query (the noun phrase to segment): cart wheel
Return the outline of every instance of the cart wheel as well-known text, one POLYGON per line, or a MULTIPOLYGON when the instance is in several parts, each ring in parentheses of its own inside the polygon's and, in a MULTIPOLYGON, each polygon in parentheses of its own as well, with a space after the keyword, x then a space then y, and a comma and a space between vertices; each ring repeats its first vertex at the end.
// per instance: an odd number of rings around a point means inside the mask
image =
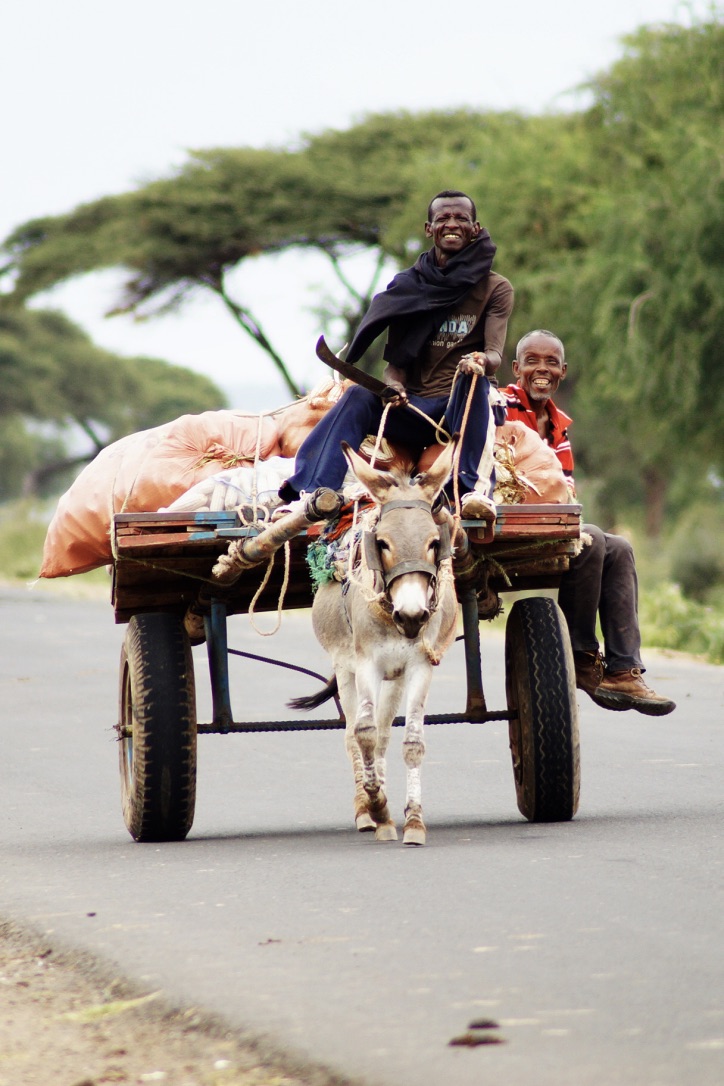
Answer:
POLYGON ((119 713, 119 747, 122 806, 124 821, 132 837, 138 841, 184 840, 191 827, 194 818, 196 778, 196 716, 193 662, 189 640, 180 617, 166 613, 145 613, 131 617, 121 654, 119 713))
POLYGON ((580 762, 577 703, 573 657, 564 616, 554 600, 547 598, 525 598, 514 602, 506 627, 506 686, 508 709, 517 715, 508 722, 518 809, 531 822, 567 821, 573 817, 578 807, 580 787, 580 762))

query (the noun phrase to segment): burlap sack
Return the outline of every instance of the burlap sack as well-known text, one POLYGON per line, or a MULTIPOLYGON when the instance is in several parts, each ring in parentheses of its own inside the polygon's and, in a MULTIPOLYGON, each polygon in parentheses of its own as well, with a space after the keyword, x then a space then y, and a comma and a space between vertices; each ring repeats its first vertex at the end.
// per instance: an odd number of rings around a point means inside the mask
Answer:
MULTIPOLYGON (((554 451, 535 431, 518 421, 510 421, 496 428, 495 451, 496 488, 493 496, 497 504, 565 504, 575 500, 569 488, 559 460, 554 451)), ((441 446, 435 445, 425 449, 418 463, 418 470, 428 470, 441 451, 441 446)))
POLYGON ((538 433, 519 421, 509 421, 496 429, 495 455, 496 479, 495 499, 498 504, 565 504, 574 500, 559 460, 554 450, 538 433))
POLYGON ((228 411, 218 411, 184 416, 168 424, 127 436, 108 446, 83 470, 60 500, 46 535, 40 577, 51 578, 78 574, 108 563, 111 559, 110 525, 113 513, 153 511, 172 502, 196 483, 221 470, 254 458, 258 443, 261 457, 279 454, 277 429, 273 419, 228 411))
POLYGON ((80 474, 60 500, 46 535, 40 577, 53 578, 88 572, 111 561, 110 526, 113 513, 154 511, 168 506, 196 484, 225 469, 275 456, 293 457, 306 436, 347 387, 329 378, 308 396, 262 416, 235 411, 212 411, 182 417, 162 426, 126 436, 105 448, 80 474))

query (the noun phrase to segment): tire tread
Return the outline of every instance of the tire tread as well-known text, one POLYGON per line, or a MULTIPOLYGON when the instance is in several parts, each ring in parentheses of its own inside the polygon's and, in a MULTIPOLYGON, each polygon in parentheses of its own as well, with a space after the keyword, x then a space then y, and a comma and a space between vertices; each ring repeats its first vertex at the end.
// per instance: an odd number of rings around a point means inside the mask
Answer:
POLYGON ((522 814, 532 822, 569 821, 577 811, 580 792, 580 759, 576 692, 572 654, 565 620, 556 602, 549 597, 520 599, 513 605, 506 630, 506 681, 509 709, 518 711, 519 719, 510 724, 518 805, 522 814), (520 756, 520 766, 515 766, 516 748, 520 756))
POLYGON ((138 614, 130 620, 121 658, 121 718, 124 714, 124 697, 131 700, 124 715, 133 714, 132 765, 127 762, 127 741, 121 740, 122 807, 126 825, 134 839, 140 841, 182 840, 193 824, 196 784, 196 714, 193 663, 188 637, 178 616, 164 613, 138 614))

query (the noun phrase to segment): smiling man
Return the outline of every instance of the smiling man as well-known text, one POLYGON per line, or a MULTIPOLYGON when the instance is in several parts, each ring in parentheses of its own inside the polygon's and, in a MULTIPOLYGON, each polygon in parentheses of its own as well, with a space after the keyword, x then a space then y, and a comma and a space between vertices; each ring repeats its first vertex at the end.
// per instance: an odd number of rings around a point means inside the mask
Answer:
MULTIPOLYGON (((433 246, 421 255, 413 267, 396 274, 386 290, 375 296, 350 346, 346 361, 355 364, 383 331, 388 331, 383 381, 396 391, 386 422, 384 437, 407 446, 414 455, 436 441, 435 423, 442 423, 449 434, 460 432, 474 373, 480 374, 473 388, 468 422, 465 428, 459 464, 459 488, 465 516, 495 519, 491 480, 484 479, 476 490, 478 469, 489 431, 488 376, 494 375, 501 363, 508 319, 513 306, 513 289, 509 281, 491 270, 495 249, 487 230, 479 224, 474 200, 458 190, 445 190, 432 198, 423 231, 433 246), (429 422, 410 406, 424 412, 429 422)), ((379 397, 355 384, 316 426, 297 453, 294 475, 279 489, 282 500, 289 502, 322 486, 340 489, 348 466, 340 448, 343 439, 357 449, 367 434, 377 434, 384 406, 379 397)))
MULTIPOLYGON (((633 550, 625 538, 604 532, 595 525, 584 524, 581 529, 593 539, 571 562, 569 571, 561 577, 558 601, 568 624, 574 656, 577 686, 587 692, 597 705, 612 710, 634 709, 646 715, 665 715, 674 710, 675 703, 652 690, 643 679, 644 668, 640 655, 641 641, 637 610, 638 586, 633 550), (601 654, 596 632, 597 618, 600 622, 604 643, 604 655, 601 654)), ((538 329, 527 334, 519 341, 512 367, 517 383, 506 387, 508 419, 522 422, 536 431, 555 450, 574 495, 573 456, 567 430, 572 420, 557 407, 552 399, 567 371, 563 342, 548 330, 538 329)))

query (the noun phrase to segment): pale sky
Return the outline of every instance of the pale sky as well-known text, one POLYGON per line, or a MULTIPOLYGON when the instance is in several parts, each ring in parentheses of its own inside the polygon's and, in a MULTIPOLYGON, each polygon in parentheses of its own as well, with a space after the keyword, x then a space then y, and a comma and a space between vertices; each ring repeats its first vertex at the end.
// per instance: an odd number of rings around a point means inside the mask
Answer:
MULTIPOLYGON (((167 174, 185 160, 186 150, 220 146, 292 146, 301 134, 348 127, 371 112, 462 107, 537 112, 581 107, 587 100, 573 89, 610 65, 623 51, 619 38, 644 24, 675 22, 690 25, 691 17, 722 10, 705 0, 496 0, 461 0, 449 5, 423 0, 324 0, 257 2, 235 0, 5 0, 2 16, 0 187, 0 238, 29 218, 68 211, 80 203, 127 190, 167 174)), ((180 315, 137 324, 126 318, 101 319, 104 306, 112 304, 117 278, 110 272, 55 290, 41 302, 64 310, 102 345, 123 354, 152 354, 205 373, 229 392, 235 405, 253 410, 286 402, 290 398, 264 357, 213 300, 191 304, 180 315)), ((312 351, 320 328, 308 311, 326 278, 321 257, 266 257, 245 269, 235 284, 301 382, 313 383, 321 373, 312 351), (280 314, 280 286, 286 309, 280 314)))

